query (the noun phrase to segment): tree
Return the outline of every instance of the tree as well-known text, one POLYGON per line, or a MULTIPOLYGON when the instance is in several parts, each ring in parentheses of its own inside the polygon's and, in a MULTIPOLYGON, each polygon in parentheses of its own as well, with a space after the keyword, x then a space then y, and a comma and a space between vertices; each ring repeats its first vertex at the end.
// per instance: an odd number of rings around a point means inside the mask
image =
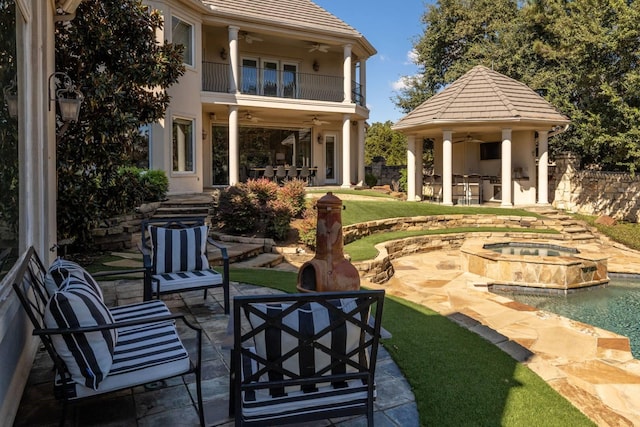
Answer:
POLYGON ((638 52, 640 48, 640 2, 609 0, 595 2, 591 0, 532 0, 521 2, 504 0, 496 1, 443 0, 430 7, 423 17, 426 32, 415 45, 422 68, 421 74, 410 81, 411 85, 397 96, 396 105, 408 112, 455 80, 475 65, 482 64, 520 81, 535 89, 544 89, 546 99, 573 121, 569 131, 554 138, 550 147, 552 154, 562 151, 572 151, 582 156, 584 163, 607 169, 635 171, 640 165, 640 72, 638 52))
POLYGON ((182 46, 156 43, 155 32, 163 26, 162 18, 156 10, 150 10, 138 0, 84 0, 77 9, 77 15, 73 20, 56 24, 56 71, 67 73, 85 95, 78 122, 70 125, 58 140, 57 155, 58 190, 58 238, 75 237, 80 247, 90 243, 89 231, 92 225, 111 216, 133 209, 127 203, 126 187, 127 175, 118 172, 124 166, 134 165, 143 155, 147 140, 140 132, 140 126, 162 119, 170 99, 166 91, 184 72, 182 61, 182 46))
POLYGON ((373 123, 368 129, 365 141, 365 164, 371 164, 374 158, 380 156, 385 158, 386 164, 391 166, 406 165, 407 157, 407 138, 401 133, 390 129, 393 123, 389 120, 384 123, 378 122, 373 123))

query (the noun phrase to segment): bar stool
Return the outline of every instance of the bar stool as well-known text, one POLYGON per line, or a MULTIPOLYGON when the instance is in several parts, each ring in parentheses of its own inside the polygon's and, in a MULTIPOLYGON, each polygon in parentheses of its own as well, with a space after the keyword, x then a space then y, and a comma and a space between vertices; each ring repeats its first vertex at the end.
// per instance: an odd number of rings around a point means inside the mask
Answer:
POLYGON ((277 184, 282 184, 287 175, 286 168, 282 165, 278 165, 276 169, 275 176, 275 180, 279 183, 277 184))
POLYGON ((292 165, 288 167, 287 172, 287 179, 291 180, 297 178, 297 167, 294 165, 292 165))
POLYGON ((310 172, 308 166, 305 165, 301 167, 301 170, 299 176, 300 179, 306 181, 308 185, 310 182, 309 178, 310 176, 310 172))
POLYGON ((263 173, 263 176, 265 179, 272 180, 274 179, 275 173, 272 165, 267 165, 263 173))

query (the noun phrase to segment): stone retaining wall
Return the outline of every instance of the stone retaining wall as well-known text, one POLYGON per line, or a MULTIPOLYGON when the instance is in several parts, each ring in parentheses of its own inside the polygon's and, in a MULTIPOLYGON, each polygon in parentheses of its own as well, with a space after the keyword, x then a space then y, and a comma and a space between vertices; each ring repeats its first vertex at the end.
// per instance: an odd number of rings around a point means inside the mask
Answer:
POLYGON ((590 215, 607 215, 617 219, 638 222, 640 218, 640 178, 627 173, 579 170, 580 158, 571 154, 565 154, 556 158, 556 170, 554 176, 555 191, 552 205, 560 210, 590 215))
POLYGON ((555 234, 525 232, 517 231, 527 228, 563 230, 563 226, 556 220, 531 217, 492 215, 461 215, 445 215, 397 218, 366 222, 343 227, 343 233, 345 245, 366 236, 379 232, 405 230, 444 230, 453 228, 486 227, 504 227, 513 228, 513 231, 503 232, 492 232, 450 233, 410 237, 386 242, 376 245, 379 254, 375 259, 354 263, 361 276, 375 283, 386 283, 394 274, 392 261, 397 258, 412 254, 429 252, 436 250, 459 249, 468 237, 480 238, 539 239, 548 239, 552 236, 556 240, 570 239, 571 237, 561 233, 555 234))

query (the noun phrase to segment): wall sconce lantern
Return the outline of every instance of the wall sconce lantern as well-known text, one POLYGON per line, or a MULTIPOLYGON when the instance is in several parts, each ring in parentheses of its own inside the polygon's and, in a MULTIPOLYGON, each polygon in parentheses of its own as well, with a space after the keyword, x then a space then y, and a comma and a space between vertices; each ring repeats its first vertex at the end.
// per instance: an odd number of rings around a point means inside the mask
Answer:
POLYGON ((3 88, 3 94, 5 102, 10 118, 16 118, 18 113, 18 106, 16 81, 15 76, 10 83, 10 84, 3 88))
POLYGON ((207 138, 207 133, 205 129, 203 129, 202 132, 202 140, 206 140, 207 138))
POLYGON ((49 110, 51 110, 51 102, 57 103, 60 111, 61 118, 63 122, 75 122, 78 120, 81 104, 84 98, 83 94, 77 89, 75 85, 67 74, 63 72, 55 72, 49 76, 49 110), (55 97, 52 96, 52 88, 51 84, 53 78, 54 82, 54 93, 55 97))
POLYGON ((223 47, 220 52, 220 57, 222 60, 226 60, 228 57, 228 55, 226 49, 223 47))
POLYGON ((318 134, 317 139, 317 143, 321 145, 323 142, 323 138, 321 134, 318 134))
POLYGON ((314 60, 313 64, 312 66, 314 71, 317 72, 319 71, 319 65, 317 61, 318 60, 314 60))

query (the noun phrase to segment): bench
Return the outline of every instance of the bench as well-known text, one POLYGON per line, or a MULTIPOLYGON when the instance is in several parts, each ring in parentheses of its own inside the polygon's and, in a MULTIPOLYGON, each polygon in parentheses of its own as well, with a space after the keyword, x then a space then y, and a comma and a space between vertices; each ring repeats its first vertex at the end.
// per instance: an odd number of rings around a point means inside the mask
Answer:
POLYGON ((380 333, 384 295, 384 290, 360 291, 248 296, 235 296, 233 305, 234 343, 231 356, 230 415, 235 418, 235 425, 277 425, 363 414, 367 416, 368 425, 373 427, 373 407, 375 395, 374 377, 380 333), (370 318, 372 309, 376 313, 370 318))
POLYGON ((205 217, 156 218, 141 221, 141 250, 143 254, 144 278, 144 299, 149 300, 155 296, 186 291, 204 290, 204 299, 209 288, 223 287, 223 302, 225 315, 230 313, 229 297, 229 262, 227 248, 208 237, 209 228, 205 223, 205 217), (220 273, 210 267, 207 255, 207 243, 219 249, 221 253, 223 272, 220 273))
POLYGON ((62 426, 65 418, 68 403, 87 398, 191 373, 195 374, 200 425, 204 425, 201 386, 201 329, 193 325, 182 314, 172 314, 162 301, 156 300, 110 308, 103 305, 101 289, 89 273, 76 264, 59 258, 47 270, 32 246, 21 256, 8 274, 14 289, 34 328, 33 335, 38 336, 54 365, 54 396, 63 402, 62 426), (190 357, 177 331, 176 321, 180 321, 195 333, 196 339, 194 360, 190 357))

